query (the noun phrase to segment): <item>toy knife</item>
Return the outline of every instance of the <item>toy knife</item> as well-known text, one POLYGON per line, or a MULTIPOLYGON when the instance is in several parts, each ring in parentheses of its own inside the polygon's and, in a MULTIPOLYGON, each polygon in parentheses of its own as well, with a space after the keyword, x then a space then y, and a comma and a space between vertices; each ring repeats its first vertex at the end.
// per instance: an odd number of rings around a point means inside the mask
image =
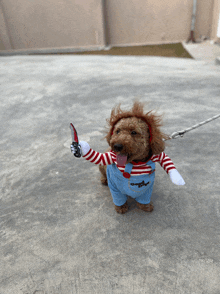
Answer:
POLYGON ((78 138, 77 132, 75 128, 71 122, 70 125, 70 126, 72 138, 72 144, 74 148, 77 151, 74 154, 74 156, 80 158, 81 156, 81 151, 78 138))

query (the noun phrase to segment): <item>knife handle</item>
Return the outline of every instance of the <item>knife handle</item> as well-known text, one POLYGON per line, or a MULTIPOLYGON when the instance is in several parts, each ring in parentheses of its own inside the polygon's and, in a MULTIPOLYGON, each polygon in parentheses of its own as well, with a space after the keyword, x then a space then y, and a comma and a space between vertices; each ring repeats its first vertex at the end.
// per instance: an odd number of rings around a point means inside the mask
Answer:
POLYGON ((75 157, 80 158, 81 156, 81 149, 78 143, 74 142, 72 142, 72 144, 76 150, 76 152, 74 154, 75 157))

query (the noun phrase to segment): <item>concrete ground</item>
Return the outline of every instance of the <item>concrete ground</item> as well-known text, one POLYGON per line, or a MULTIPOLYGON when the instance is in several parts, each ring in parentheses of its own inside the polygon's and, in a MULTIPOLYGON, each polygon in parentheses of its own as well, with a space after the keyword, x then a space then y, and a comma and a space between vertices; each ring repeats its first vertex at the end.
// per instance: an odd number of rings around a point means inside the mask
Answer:
POLYGON ((220 65, 220 44, 215 43, 212 41, 208 40, 200 43, 189 43, 183 42, 182 44, 184 48, 188 51, 193 58, 199 61, 204 61, 208 63, 214 63, 220 65))
POLYGON ((156 178, 152 199, 155 209, 151 214, 137 209, 135 201, 129 198, 130 211, 122 216, 116 213, 108 187, 100 185, 98 167, 71 154, 69 148, 71 141, 69 126, 70 121, 76 126, 80 139, 86 141, 97 151, 103 152, 108 144, 102 139, 104 126, 113 106, 120 102, 123 108, 130 107, 134 98, 149 102, 145 110, 154 109, 164 114, 164 131, 168 134, 184 129, 220 113, 220 66, 201 60, 155 57, 91 56, 55 56, 6 56, 0 58, 1 84, 0 132, 1 188, 1 252, 0 294, 96 294, 115 293, 208 294, 220 294, 220 288, 220 142, 220 118, 186 134, 181 138, 168 142, 166 150, 186 182, 185 187, 172 184, 164 170, 157 164, 156 178))

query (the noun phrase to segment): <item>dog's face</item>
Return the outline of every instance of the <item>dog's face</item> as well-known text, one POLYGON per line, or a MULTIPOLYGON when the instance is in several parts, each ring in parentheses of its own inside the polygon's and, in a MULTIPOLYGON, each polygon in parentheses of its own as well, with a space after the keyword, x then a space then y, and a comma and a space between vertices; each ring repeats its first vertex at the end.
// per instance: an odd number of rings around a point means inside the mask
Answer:
POLYGON ((144 161, 149 156, 150 152, 150 141, 149 143, 150 135, 149 130, 147 124, 142 120, 138 118, 134 117, 127 118, 122 118, 115 124, 113 133, 110 139, 110 146, 112 150, 116 152, 116 154, 124 158, 123 161, 127 163, 134 161, 144 161))

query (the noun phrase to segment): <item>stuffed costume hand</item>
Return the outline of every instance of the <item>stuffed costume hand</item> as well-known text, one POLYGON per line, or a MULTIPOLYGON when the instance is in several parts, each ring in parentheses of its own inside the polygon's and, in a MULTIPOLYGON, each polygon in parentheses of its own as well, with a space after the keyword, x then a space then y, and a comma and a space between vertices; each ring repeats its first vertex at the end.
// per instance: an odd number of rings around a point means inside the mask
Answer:
POLYGON ((176 169, 173 169, 169 171, 169 175, 172 182, 177 185, 184 185, 185 183, 185 182, 182 177, 176 169))
MULTIPOLYGON (((90 148, 89 144, 87 142, 83 141, 79 141, 79 145, 80 147, 81 153, 83 156, 87 154, 89 152, 90 148)), ((71 145, 71 152, 74 154, 77 150, 73 147, 75 146, 71 145)))

